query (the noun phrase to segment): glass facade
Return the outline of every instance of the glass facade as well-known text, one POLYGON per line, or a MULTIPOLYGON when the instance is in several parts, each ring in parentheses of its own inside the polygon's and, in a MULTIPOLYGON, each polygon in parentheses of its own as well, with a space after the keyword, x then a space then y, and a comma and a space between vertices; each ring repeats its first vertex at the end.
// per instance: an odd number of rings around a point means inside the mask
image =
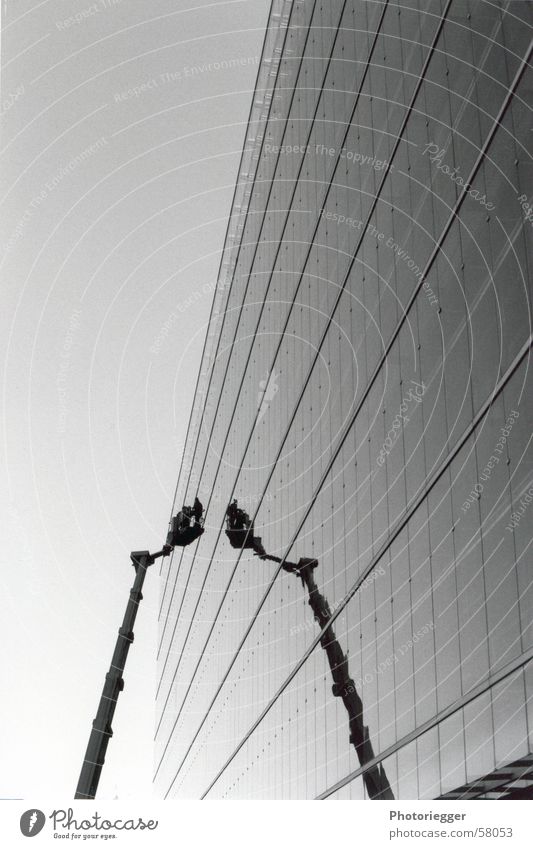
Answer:
POLYGON ((162 566, 154 786, 162 798, 361 799, 371 797, 369 776, 377 771, 395 799, 432 799, 479 780, 532 753, 533 599, 530 538, 533 515, 531 344, 531 233, 530 184, 531 4, 477 0, 276 0, 271 10, 173 512, 199 495, 206 508, 206 532, 193 547, 176 551, 162 566), (350 736, 349 712, 334 683, 325 644, 332 631, 347 660, 348 678, 363 703, 359 724, 371 745, 362 758, 350 736), (231 548, 224 532, 226 507, 234 498, 251 515, 266 551, 282 560, 280 565, 231 548), (305 582, 282 568, 305 557, 319 561, 313 578, 328 604, 328 625, 321 628, 314 619, 305 582))

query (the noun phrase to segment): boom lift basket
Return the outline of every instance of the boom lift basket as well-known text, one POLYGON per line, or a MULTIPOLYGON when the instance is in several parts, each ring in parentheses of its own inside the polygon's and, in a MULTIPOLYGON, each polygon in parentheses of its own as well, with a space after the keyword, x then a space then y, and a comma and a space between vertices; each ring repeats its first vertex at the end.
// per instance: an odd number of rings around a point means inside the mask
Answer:
POLYGON ((183 547, 189 545, 201 536, 204 532, 203 506, 196 497, 193 507, 183 506, 182 510, 171 520, 170 527, 167 537, 167 545, 183 547))
POLYGON ((238 507, 236 499, 227 507, 226 518, 226 534, 232 547, 236 549, 252 549, 258 554, 263 551, 261 540, 259 537, 254 537, 254 525, 248 514, 242 509, 238 507))

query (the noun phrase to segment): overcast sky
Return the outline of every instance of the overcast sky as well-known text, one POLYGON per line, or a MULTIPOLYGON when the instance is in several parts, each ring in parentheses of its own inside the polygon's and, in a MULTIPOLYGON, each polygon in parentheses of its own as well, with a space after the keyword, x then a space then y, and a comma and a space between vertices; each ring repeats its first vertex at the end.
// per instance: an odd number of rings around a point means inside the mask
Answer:
MULTIPOLYGON (((73 796, 96 708, 133 577, 129 554, 134 549, 158 549, 164 541, 201 353, 269 7, 267 0, 25 0, 2 0, 1 152, 0 223, 3 474, 0 479, 0 507, 4 520, 2 555, 2 771, 0 797, 53 798, 73 796)), ((156 634, 159 587, 157 566, 147 578, 118 709, 98 796, 111 799, 151 796, 156 634)))

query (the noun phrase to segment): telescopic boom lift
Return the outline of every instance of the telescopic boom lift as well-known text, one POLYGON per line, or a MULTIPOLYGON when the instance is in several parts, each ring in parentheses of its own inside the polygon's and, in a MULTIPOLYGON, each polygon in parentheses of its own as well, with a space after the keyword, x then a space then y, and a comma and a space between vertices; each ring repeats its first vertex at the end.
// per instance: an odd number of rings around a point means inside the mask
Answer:
POLYGON ((203 507, 196 498, 193 507, 185 507, 172 519, 166 543, 160 551, 152 554, 147 551, 132 552, 130 556, 135 570, 135 580, 131 589, 122 625, 119 630, 114 652, 104 685, 96 717, 93 724, 74 799, 91 799, 95 798, 108 744, 113 733, 111 725, 115 711, 118 696, 124 687, 123 674, 130 646, 134 639, 133 629, 139 604, 142 599, 142 588, 147 570, 157 558, 169 555, 176 546, 184 547, 192 543, 204 533, 203 520, 203 507))

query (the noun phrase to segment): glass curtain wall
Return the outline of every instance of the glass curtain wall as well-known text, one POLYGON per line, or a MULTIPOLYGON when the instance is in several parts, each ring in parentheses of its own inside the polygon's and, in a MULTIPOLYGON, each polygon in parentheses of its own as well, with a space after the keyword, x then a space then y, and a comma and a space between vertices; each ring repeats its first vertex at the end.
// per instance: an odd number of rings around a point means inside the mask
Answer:
POLYGON ((332 624, 362 706, 373 754, 396 799, 435 799, 532 752, 533 604, 530 534, 533 515, 531 341, 531 234, 530 187, 531 4, 480 0, 296 0, 272 5, 191 421, 174 512, 198 495, 206 507, 206 532, 194 546, 176 552, 162 566, 154 785, 163 798, 364 799, 370 794, 351 734, 346 706, 332 691, 332 674, 303 582, 277 564, 231 548, 224 532, 226 507, 234 498, 249 514, 267 552, 290 563, 306 557, 319 561, 313 577, 329 605, 332 624))

